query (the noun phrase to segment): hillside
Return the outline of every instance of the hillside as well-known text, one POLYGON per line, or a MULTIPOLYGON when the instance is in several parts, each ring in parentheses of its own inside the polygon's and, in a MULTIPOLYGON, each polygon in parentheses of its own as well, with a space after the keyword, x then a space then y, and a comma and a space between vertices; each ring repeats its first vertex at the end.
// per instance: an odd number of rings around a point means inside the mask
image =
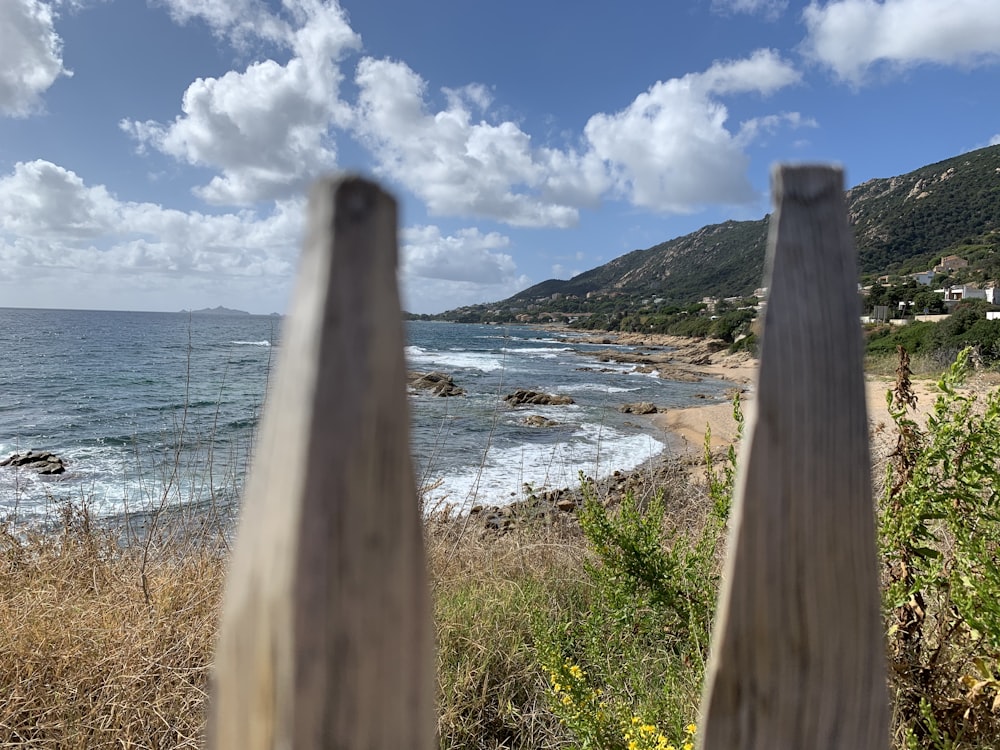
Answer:
MULTIPOLYGON (((956 253, 970 260, 983 277, 1000 278, 1000 146, 991 146, 930 165, 901 176, 869 180, 846 191, 847 208, 859 250, 859 262, 862 275, 913 272, 930 268, 944 255, 956 253)), ((706 297, 748 296, 762 281, 768 217, 754 221, 730 221, 709 226, 643 250, 636 250, 567 280, 547 280, 501 302, 464 308, 438 316, 450 319, 475 317, 478 312, 517 309, 555 295, 564 297, 653 296, 675 305, 688 305, 706 297)))

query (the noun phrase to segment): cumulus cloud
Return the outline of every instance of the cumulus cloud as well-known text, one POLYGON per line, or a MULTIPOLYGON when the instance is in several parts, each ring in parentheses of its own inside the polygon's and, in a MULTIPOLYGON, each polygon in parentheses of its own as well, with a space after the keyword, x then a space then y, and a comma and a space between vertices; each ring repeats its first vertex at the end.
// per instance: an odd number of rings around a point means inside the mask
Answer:
POLYGON ((517 226, 570 226, 578 220, 577 200, 595 200, 604 187, 602 169, 587 169, 577 154, 532 148, 531 137, 512 121, 492 123, 472 117, 490 104, 489 93, 480 85, 445 90, 447 107, 433 113, 426 101, 426 85, 422 78, 403 62, 365 58, 358 65, 356 80, 360 91, 354 130, 377 158, 379 171, 404 185, 425 201, 433 215, 470 215, 498 219, 517 226))
POLYGON ((706 71, 655 84, 619 113, 593 115, 577 148, 536 147, 528 134, 512 121, 495 122, 472 113, 487 110, 491 99, 482 87, 445 91, 446 107, 435 111, 429 106, 426 83, 403 62, 363 58, 356 73, 359 97, 354 124, 356 134, 374 153, 380 173, 398 181, 426 202, 432 215, 484 216, 516 226, 569 226, 577 223, 580 208, 593 205, 612 188, 638 206, 666 212, 687 212, 709 203, 746 203, 756 197, 746 176, 748 160, 742 148, 759 133, 780 124, 797 127, 808 123, 797 113, 771 114, 729 130, 723 97, 747 94, 769 95, 800 80, 800 73, 773 50, 760 50, 745 59, 716 62, 706 71))
MULTIPOLYGON (((261 290, 274 290, 275 305, 288 293, 300 251, 305 199, 278 202, 267 215, 249 210, 216 214, 172 210, 153 203, 121 201, 103 185, 88 185, 79 175, 49 161, 18 162, 10 173, 0 176, 0 282, 23 290, 27 279, 53 298, 33 297, 31 304, 86 304, 85 300, 101 300, 111 293, 119 303, 143 310, 157 293, 180 308, 176 295, 180 290, 198 305, 217 299, 222 290, 242 289, 249 306, 260 305, 261 290), (72 278, 73 303, 62 286, 72 278)), ((446 307, 508 297, 529 284, 508 252, 509 237, 468 227, 447 235, 435 226, 418 226, 403 231, 400 276, 410 310, 436 312, 446 307)))
POLYGON ((713 0, 712 7, 714 11, 721 13, 734 13, 759 14, 770 20, 774 20, 781 16, 788 6, 787 0, 713 0))
MULTIPOLYGON (((251 64, 242 72, 231 71, 218 78, 198 79, 187 88, 182 100, 182 114, 169 124, 123 120, 119 126, 135 138, 142 148, 151 147, 185 163, 221 170, 208 184, 195 188, 195 193, 212 204, 249 205, 259 201, 278 199, 298 193, 317 174, 336 165, 336 150, 330 135, 330 127, 347 125, 351 110, 338 96, 342 78, 338 63, 346 53, 360 47, 360 38, 353 32, 338 4, 306 0, 286 0, 285 6, 301 24, 294 29, 272 16, 272 38, 285 40, 292 54, 285 65, 269 59, 251 64)), ((196 14, 218 30, 241 33, 241 16, 233 10, 245 7, 258 16, 265 11, 249 0, 232 5, 220 2, 195 3, 191 0, 171 0, 171 8, 183 18, 196 14)))
POLYGON ((993 0, 883 0, 835 0, 825 4, 812 2, 804 11, 802 16, 809 32, 803 46, 808 54, 831 68, 840 78, 856 84, 862 81, 867 70, 879 61, 901 67, 930 63, 945 65, 976 66, 1000 61, 1000 4, 993 0))
POLYGON ((3 0, 0 4, 0 49, 3 53, 0 68, 0 114, 17 117, 24 117, 38 110, 41 105, 41 96, 60 75, 73 75, 63 65, 61 40, 54 28, 54 12, 52 4, 35 0, 3 0))
POLYGON ((510 280, 516 272, 516 265, 510 254, 494 252, 509 245, 509 238, 495 232, 483 234, 476 228, 463 229, 451 236, 443 236, 437 226, 418 226, 406 229, 403 233, 403 271, 409 275, 455 281, 464 281, 490 285, 503 283, 510 280))
MULTIPOLYGON (((656 83, 619 113, 594 115, 585 126, 585 135, 595 154, 611 166, 618 190, 636 205, 665 212, 688 212, 709 203, 747 203, 757 197, 747 177, 748 158, 743 149, 768 119, 749 120, 742 132, 727 129, 728 111, 720 98, 725 95, 755 93, 766 95, 798 82, 802 74, 772 50, 760 50, 744 60, 715 62, 707 71, 656 83)), ((798 113, 787 113, 777 117, 793 126, 803 122, 798 113)))
POLYGON ((988 145, 992 146, 996 145, 1000 145, 1000 133, 998 133, 991 138, 988 145))
POLYGON ((513 256, 500 250, 509 246, 509 238, 496 232, 484 233, 475 228, 462 229, 450 235, 443 235, 439 227, 431 225, 407 228, 402 233, 401 267, 400 274, 406 307, 413 312, 437 312, 445 308, 505 298, 528 286, 530 282, 523 274, 519 274, 513 256))
POLYGON ((183 24, 195 20, 201 21, 210 27, 216 36, 226 38, 238 47, 245 47, 252 39, 261 38, 276 42, 286 42, 291 33, 289 25, 279 17, 272 14, 265 4, 259 0, 160 0, 176 23, 183 24))
POLYGON ((269 276, 278 284, 290 277, 301 231, 302 202, 281 203, 266 217, 250 211, 212 215, 167 209, 155 204, 120 201, 102 185, 87 186, 76 173, 47 161, 17 162, 12 172, 0 178, 0 266, 9 277, 30 275, 34 278, 71 268, 81 287, 88 276, 105 284, 110 279, 127 280, 131 285, 141 276, 145 284, 177 284, 178 280, 220 283, 220 278, 269 276))

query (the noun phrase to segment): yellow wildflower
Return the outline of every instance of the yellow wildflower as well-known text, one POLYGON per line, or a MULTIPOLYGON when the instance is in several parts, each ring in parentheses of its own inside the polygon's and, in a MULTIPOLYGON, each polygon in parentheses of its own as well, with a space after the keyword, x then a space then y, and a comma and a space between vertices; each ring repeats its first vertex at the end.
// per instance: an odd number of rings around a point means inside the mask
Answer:
POLYGON ((685 731, 690 735, 694 735, 697 730, 696 724, 690 723, 685 727, 685 731))

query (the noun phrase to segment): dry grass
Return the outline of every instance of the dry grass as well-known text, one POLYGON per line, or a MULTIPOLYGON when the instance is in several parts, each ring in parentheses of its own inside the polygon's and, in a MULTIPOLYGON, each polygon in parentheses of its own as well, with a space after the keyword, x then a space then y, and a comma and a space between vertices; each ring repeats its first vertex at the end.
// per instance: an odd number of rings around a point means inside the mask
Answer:
MULTIPOLYGON (((83 509, 66 504, 46 530, 29 531, 0 523, 0 747, 77 748, 168 748, 202 746, 208 678, 225 570, 225 544, 215 524, 198 524, 187 516, 145 524, 138 535, 95 523, 83 509)), ((553 511, 499 534, 472 519, 437 516, 426 522, 425 533, 429 577, 433 594, 438 660, 438 730, 441 748, 549 748, 566 746, 567 733, 548 709, 548 688, 533 638, 540 625, 567 622, 589 604, 591 583, 582 567, 587 547, 572 514, 553 511)), ((651 474, 618 479, 621 487, 602 488, 611 495, 664 479, 651 474)))
POLYGON ((179 547, 173 542, 150 545, 145 571, 148 602, 141 578, 143 549, 134 545, 122 547, 113 533, 94 526, 85 511, 64 507, 57 530, 52 533, 2 531, 0 538, 0 746, 51 748, 139 748, 200 747, 208 676, 224 569, 220 553, 208 545, 179 547))
POLYGON ((539 618, 551 622, 561 621, 560 613, 568 600, 587 595, 582 563, 584 549, 579 530, 568 524, 545 525, 540 523, 520 526, 505 534, 463 527, 449 520, 427 524, 427 551, 435 611, 438 663, 438 731, 441 748, 549 748, 563 745, 565 733, 547 707, 548 688, 533 641, 534 625, 539 618))

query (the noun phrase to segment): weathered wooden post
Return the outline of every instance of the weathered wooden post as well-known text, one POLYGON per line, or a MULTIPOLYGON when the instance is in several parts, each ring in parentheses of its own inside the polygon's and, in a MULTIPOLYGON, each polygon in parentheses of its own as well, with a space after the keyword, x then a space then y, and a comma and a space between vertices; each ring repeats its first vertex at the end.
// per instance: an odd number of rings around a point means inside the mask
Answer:
POLYGON ((208 734, 210 747, 243 750, 282 748, 412 748, 426 750, 433 744, 434 694, 431 625, 420 522, 409 449, 409 415, 405 392, 404 336, 396 282, 397 222, 395 201, 372 183, 356 178, 320 182, 311 194, 308 232, 291 311, 284 331, 273 388, 266 404, 257 452, 246 487, 242 516, 228 578, 213 675, 208 734))
POLYGON ((889 740, 884 641, 880 607, 854 243, 846 219, 841 170, 817 166, 779 166, 772 177, 776 211, 771 220, 768 256, 769 295, 764 324, 756 407, 748 419, 738 474, 730 540, 703 703, 699 745, 707 750, 885 750, 889 740))

